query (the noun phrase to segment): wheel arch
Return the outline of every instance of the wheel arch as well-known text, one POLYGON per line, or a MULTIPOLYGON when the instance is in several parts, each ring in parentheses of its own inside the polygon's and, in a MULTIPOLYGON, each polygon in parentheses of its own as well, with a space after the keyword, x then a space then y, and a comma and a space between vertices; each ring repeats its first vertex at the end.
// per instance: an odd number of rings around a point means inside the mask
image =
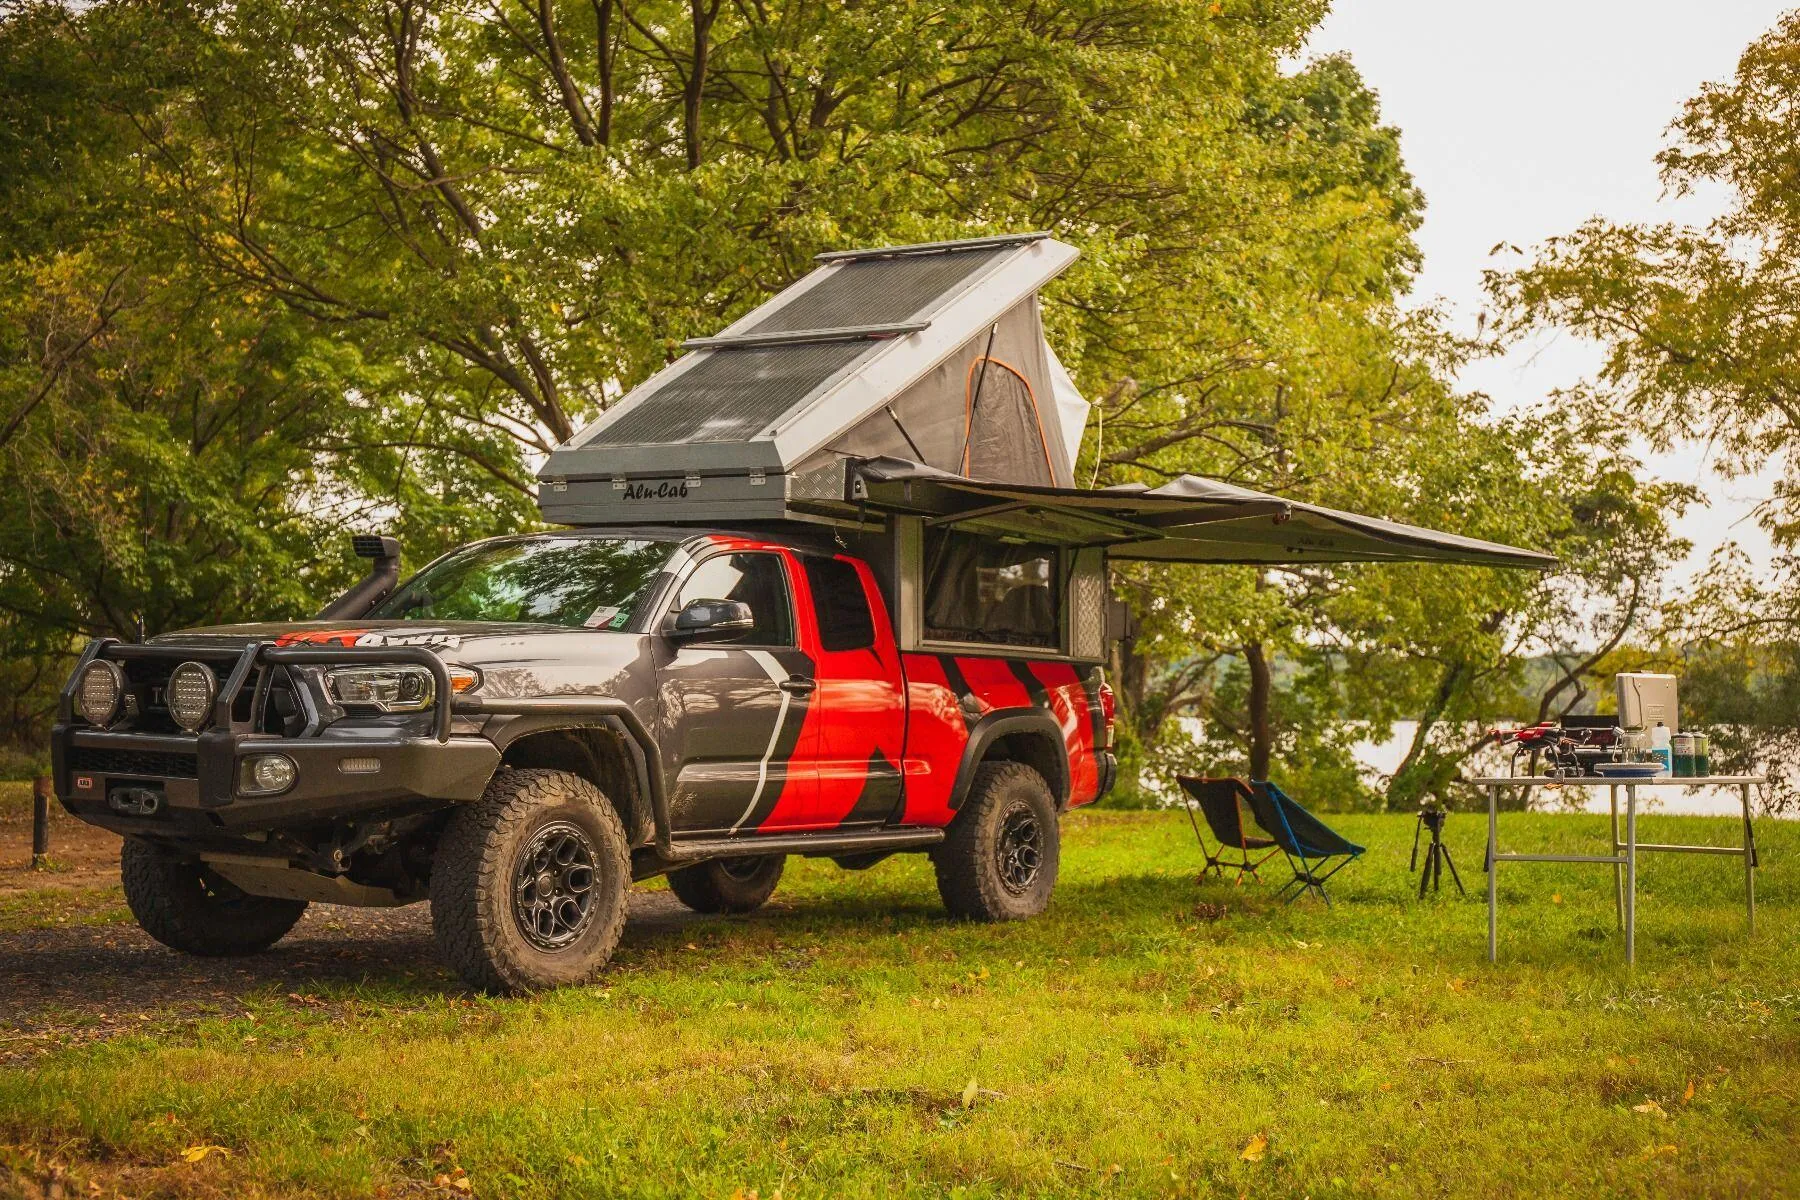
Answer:
POLYGON ((1062 730, 1050 713, 1039 708, 997 710, 984 716, 972 728, 960 762, 950 801, 952 810, 960 810, 972 786, 977 768, 987 761, 1018 761, 1036 770, 1050 786, 1058 813, 1067 809, 1071 793, 1071 770, 1062 730))
POLYGON ((654 760, 624 723, 616 717, 577 718, 548 716, 511 721, 496 742, 501 751, 501 767, 554 769, 569 772, 592 782, 615 808, 632 846, 648 844, 661 832, 658 821, 660 792, 652 768, 654 760))

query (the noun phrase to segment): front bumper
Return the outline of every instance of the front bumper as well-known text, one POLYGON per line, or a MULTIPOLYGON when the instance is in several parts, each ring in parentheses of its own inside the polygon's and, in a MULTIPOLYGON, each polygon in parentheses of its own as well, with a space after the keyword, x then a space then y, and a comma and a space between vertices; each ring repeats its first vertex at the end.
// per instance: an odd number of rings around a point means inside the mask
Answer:
MULTIPOLYGON (((418 660, 426 651, 288 650, 261 644, 245 647, 224 685, 212 725, 196 735, 137 732, 95 728, 75 720, 67 692, 51 737, 53 778, 60 801, 72 815, 122 834, 178 836, 273 830, 353 817, 397 815, 479 798, 501 759, 492 742, 465 729, 453 731, 445 679, 437 712, 406 723, 337 722, 292 737, 256 731, 256 718, 244 719, 239 696, 260 695, 255 673, 277 664, 335 661, 418 660), (278 795, 246 795, 239 788, 241 764, 246 757, 271 753, 285 755, 296 767, 294 784, 278 795)), ((115 647, 113 653, 145 655, 152 647, 115 647)), ((83 656, 83 663, 109 649, 98 643, 83 656)), ((171 646, 169 658, 184 652, 171 646)))
POLYGON ((70 814, 121 833, 276 829, 347 817, 418 810, 436 803, 477 800, 500 762, 500 752, 482 737, 414 738, 324 736, 299 738, 209 732, 198 737, 136 735, 57 725, 52 734, 53 773, 59 798, 70 814), (236 791, 242 758, 272 752, 283 754, 296 763, 296 781, 286 792, 273 796, 244 796, 236 791), (155 812, 145 817, 120 811, 112 802, 121 789, 144 789, 163 797, 155 812), (345 760, 357 760, 354 773, 344 771, 345 760))

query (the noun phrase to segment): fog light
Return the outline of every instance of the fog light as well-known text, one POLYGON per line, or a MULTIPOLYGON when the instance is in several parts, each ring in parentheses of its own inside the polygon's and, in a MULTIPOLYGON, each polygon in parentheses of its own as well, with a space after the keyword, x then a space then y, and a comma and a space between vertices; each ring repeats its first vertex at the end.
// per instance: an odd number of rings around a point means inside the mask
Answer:
POLYGON ((198 731, 206 722, 217 696, 217 680, 211 669, 202 663, 190 661, 178 665, 170 675, 166 690, 166 702, 169 713, 180 727, 190 733, 198 731))
POLYGON ((342 773, 351 774, 374 774, 380 772, 382 764, 380 758, 370 757, 346 757, 339 760, 339 768, 342 773))
POLYGON ((288 790, 297 779, 297 768, 291 759, 279 754, 263 754, 242 758, 240 765, 239 792, 246 795, 274 795, 288 790))
POLYGON ((109 725, 116 718, 125 687, 123 672, 115 663, 107 660, 95 659, 84 668, 80 678, 76 701, 81 716, 90 724, 101 727, 109 725))

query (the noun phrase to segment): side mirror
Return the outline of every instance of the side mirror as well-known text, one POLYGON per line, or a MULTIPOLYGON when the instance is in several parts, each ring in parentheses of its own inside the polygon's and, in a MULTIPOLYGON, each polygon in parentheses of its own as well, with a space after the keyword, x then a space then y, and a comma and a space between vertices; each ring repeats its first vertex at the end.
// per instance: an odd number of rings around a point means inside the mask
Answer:
POLYGON ((676 615, 670 635, 675 640, 690 641, 723 640, 754 628, 754 617, 751 607, 742 601, 707 599, 698 599, 690 602, 676 615))

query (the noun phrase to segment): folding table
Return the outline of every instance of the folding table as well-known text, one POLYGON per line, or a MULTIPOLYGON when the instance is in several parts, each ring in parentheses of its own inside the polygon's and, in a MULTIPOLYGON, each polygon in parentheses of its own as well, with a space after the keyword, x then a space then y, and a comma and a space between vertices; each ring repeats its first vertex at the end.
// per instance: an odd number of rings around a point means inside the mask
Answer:
POLYGON ((1753 934, 1755 917, 1754 874, 1757 863, 1751 815, 1751 788, 1767 784, 1766 776, 1660 777, 1633 779, 1595 777, 1555 778, 1535 776, 1479 777, 1468 782, 1486 788, 1488 795, 1488 954, 1490 962, 1497 960, 1497 869, 1500 862, 1610 863, 1614 869, 1616 921, 1625 934, 1625 962, 1635 963, 1635 894, 1638 851, 1740 856, 1744 861, 1748 933, 1753 934), (1609 788, 1612 824, 1611 855, 1523 854, 1499 852, 1497 837, 1497 817, 1500 794, 1508 788, 1609 788), (1743 837, 1741 845, 1677 845, 1638 843, 1636 826, 1638 791, 1645 788, 1689 787, 1724 786, 1737 787, 1741 796, 1743 837), (1624 841, 1620 840, 1618 795, 1622 787, 1627 797, 1624 841))

